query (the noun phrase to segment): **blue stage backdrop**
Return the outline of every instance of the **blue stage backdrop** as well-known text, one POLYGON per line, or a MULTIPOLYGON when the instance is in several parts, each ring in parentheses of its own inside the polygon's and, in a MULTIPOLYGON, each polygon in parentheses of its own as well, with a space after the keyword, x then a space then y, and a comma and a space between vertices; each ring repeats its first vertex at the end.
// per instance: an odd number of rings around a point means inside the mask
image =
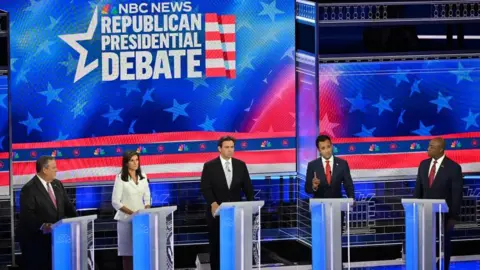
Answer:
POLYGON ((44 154, 56 156, 60 172, 58 177, 67 182, 78 182, 112 180, 120 168, 122 151, 135 149, 142 154, 142 166, 150 178, 198 176, 205 161, 217 155, 216 139, 221 135, 232 134, 239 140, 237 145, 238 157, 246 161, 252 174, 295 171, 295 91, 294 60, 294 5, 287 1, 268 0, 216 1, 125 1, 18 0, 5 2, 1 8, 10 12, 12 31, 12 76, 14 172, 14 182, 21 185, 34 174, 33 160, 44 154))
POLYGON ((447 139, 447 155, 462 164, 463 172, 470 173, 480 172, 480 92, 477 85, 480 80, 480 60, 452 60, 332 64, 320 65, 320 99, 319 122, 320 132, 332 136, 336 144, 334 150, 337 155, 343 156, 348 160, 355 178, 387 177, 406 175, 416 175, 420 161, 427 158, 428 141, 434 136, 441 136, 447 139))
POLYGON ((8 157, 9 153, 8 118, 8 76, 0 76, 0 195, 9 195, 9 162, 8 157))

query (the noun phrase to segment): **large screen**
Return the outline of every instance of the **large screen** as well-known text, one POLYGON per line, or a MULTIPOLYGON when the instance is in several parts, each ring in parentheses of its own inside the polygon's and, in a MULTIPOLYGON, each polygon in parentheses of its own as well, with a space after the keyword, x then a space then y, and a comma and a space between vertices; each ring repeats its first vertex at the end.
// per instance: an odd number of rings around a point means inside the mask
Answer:
POLYGON ((198 177, 204 162, 218 155, 216 140, 223 135, 232 135, 237 138, 237 156, 248 164, 251 173, 267 173, 295 171, 295 89, 294 58, 294 5, 286 1, 267 0, 263 1, 123 1, 17 0, 3 3, 2 8, 11 13, 13 158, 14 184, 23 184, 35 174, 34 160, 41 155, 51 155, 57 158, 58 178, 67 182, 86 182, 112 180, 120 170, 122 152, 128 149, 137 150, 141 155, 142 168, 151 178, 198 177))
POLYGON ((8 76, 0 76, 0 196, 9 195, 9 147, 8 110, 8 76))
POLYGON ((320 65, 319 114, 319 122, 320 132, 332 136, 335 144, 334 153, 348 159, 354 178, 396 177, 416 175, 418 166, 421 160, 428 158, 426 153, 429 139, 439 136, 447 139, 446 155, 461 164, 464 173, 480 172, 480 90, 478 86, 480 78, 480 60, 451 60, 328 64, 320 65))

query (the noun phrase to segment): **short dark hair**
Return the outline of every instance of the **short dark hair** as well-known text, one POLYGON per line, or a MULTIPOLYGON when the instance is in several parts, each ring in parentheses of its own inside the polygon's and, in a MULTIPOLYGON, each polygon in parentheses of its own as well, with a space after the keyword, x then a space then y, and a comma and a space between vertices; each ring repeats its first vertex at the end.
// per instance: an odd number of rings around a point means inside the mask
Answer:
POLYGON ((316 140, 316 147, 318 148, 319 143, 321 142, 328 141, 326 140, 330 141, 331 144, 331 140, 329 136, 325 135, 319 135, 316 140))
POLYGON ((42 156, 38 158, 36 162, 36 172, 39 173, 41 172, 43 168, 48 168, 48 162, 51 160, 55 160, 55 158, 51 156, 42 156))
POLYGON ((232 141, 234 144, 236 140, 234 137, 230 136, 225 136, 221 137, 218 141, 218 147, 222 147, 223 146, 223 142, 230 141, 232 141))

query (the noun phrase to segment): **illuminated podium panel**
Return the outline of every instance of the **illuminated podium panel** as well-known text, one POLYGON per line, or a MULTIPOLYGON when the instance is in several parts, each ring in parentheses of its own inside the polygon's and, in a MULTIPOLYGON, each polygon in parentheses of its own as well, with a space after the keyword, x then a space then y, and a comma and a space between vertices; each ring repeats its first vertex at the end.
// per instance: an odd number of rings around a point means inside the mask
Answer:
MULTIPOLYGON (((437 235, 436 230, 436 214, 448 212, 448 207, 444 200, 418 199, 402 199, 402 203, 404 207, 405 211, 406 239, 406 270, 427 270, 436 269, 436 261, 437 257, 435 248, 437 235)), ((444 244, 442 239, 444 228, 444 220, 442 220, 442 215, 439 215, 439 219, 438 223, 439 229, 438 235, 440 252, 442 254, 444 244)), ((439 270, 444 268, 444 261, 440 257, 439 270)))
POLYGON ((97 215, 86 216, 63 219, 59 221, 52 226, 52 248, 53 270, 87 270, 94 269, 95 262, 94 257, 94 220, 97 219, 97 215))
POLYGON ((174 270, 174 236, 173 232, 174 226, 174 221, 173 212, 177 210, 177 206, 165 206, 167 207, 153 208, 142 210, 132 215, 131 219, 133 235, 133 262, 135 270, 151 269, 174 270))
MULTIPOLYGON (((312 236, 312 270, 341 270, 343 266, 342 261, 342 232, 341 211, 347 211, 347 221, 346 223, 347 239, 349 239, 349 218, 350 206, 354 203, 352 198, 345 199, 341 198, 339 199, 310 199, 311 222, 312 236)), ((350 245, 348 244, 348 249, 350 249, 350 245)))
POLYGON ((255 268, 260 268, 261 259, 260 232, 261 223, 260 218, 260 209, 264 206, 264 201, 251 201, 247 202, 242 202, 222 203, 218 208, 214 215, 220 217, 220 270, 247 270, 255 268))

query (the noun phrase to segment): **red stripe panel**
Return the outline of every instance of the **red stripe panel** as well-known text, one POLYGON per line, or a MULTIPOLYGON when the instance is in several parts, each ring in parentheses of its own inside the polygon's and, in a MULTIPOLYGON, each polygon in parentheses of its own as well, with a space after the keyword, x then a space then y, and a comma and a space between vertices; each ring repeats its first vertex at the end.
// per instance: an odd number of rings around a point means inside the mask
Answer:
POLYGON ((9 157, 9 152, 0 152, 0 159, 8 159, 9 157))
POLYGON ((224 42, 235 42, 236 40, 236 34, 234 33, 229 33, 225 34, 220 34, 221 41, 224 42))
POLYGON ((221 50, 206 50, 206 59, 215 59, 222 58, 225 60, 235 60, 236 56, 236 52, 235 51, 231 52, 224 52, 221 50))
MULTIPOLYGON (((393 154, 356 155, 340 156, 348 161, 350 169, 373 169, 371 170, 380 169, 394 169, 418 167, 421 161, 428 158, 426 151, 417 153, 393 154)), ((480 162, 480 150, 457 150, 453 151, 447 151, 446 155, 450 158, 458 163, 469 163, 480 162)))
POLYGON ((275 132, 271 133, 267 132, 257 133, 247 133, 207 132, 190 131, 186 132, 159 133, 151 134, 146 134, 124 135, 89 138, 60 141, 37 143, 29 143, 13 144, 13 150, 24 149, 49 148, 76 147, 89 146, 137 144, 156 143, 179 142, 200 141, 208 141, 217 140, 222 136, 228 135, 233 136, 238 140, 247 139, 274 138, 293 137, 296 135, 293 131, 285 132, 275 132))
POLYGON ((221 41, 221 34, 218 32, 206 32, 205 35, 205 40, 208 41, 221 41))
POLYGON ((222 15, 218 17, 219 24, 235 24, 236 22, 235 15, 222 15))
POLYGON ((0 172, 0 186, 9 186, 10 182, 9 177, 9 172, 0 172))
POLYGON ((211 23, 212 22, 217 22, 218 24, 219 19, 217 15, 217 13, 206 13, 205 16, 205 22, 211 23))
POLYGON ((236 78, 236 70, 234 69, 232 70, 227 70, 227 78, 233 79, 236 78))
MULTIPOLYGON (((235 153, 235 157, 244 161, 248 164, 288 163, 295 162, 295 149, 288 149, 286 150, 260 151, 254 152, 240 152, 235 153)), ((197 153, 193 154, 179 154, 157 155, 151 155, 141 156, 141 165, 168 164, 191 163, 203 163, 218 156, 218 153, 197 153)), ((118 166, 120 170, 122 157, 107 157, 103 158, 94 158, 62 159, 55 160, 59 171, 62 171, 91 168, 93 171, 95 167, 114 167, 118 166)), ((13 164, 13 173, 16 175, 35 174, 35 161, 30 162, 18 162, 13 164)))
POLYGON ((226 72, 225 68, 206 68, 206 77, 226 77, 226 72))
MULTIPOLYGON (((439 136, 404 136, 402 137, 380 137, 358 138, 334 138, 333 141, 335 143, 352 143, 373 142, 391 142, 417 140, 417 141, 422 140, 429 140, 435 138, 439 136)), ((469 133, 462 133, 442 135, 441 137, 445 139, 460 138, 473 138, 480 137, 480 132, 471 132, 469 133)))

